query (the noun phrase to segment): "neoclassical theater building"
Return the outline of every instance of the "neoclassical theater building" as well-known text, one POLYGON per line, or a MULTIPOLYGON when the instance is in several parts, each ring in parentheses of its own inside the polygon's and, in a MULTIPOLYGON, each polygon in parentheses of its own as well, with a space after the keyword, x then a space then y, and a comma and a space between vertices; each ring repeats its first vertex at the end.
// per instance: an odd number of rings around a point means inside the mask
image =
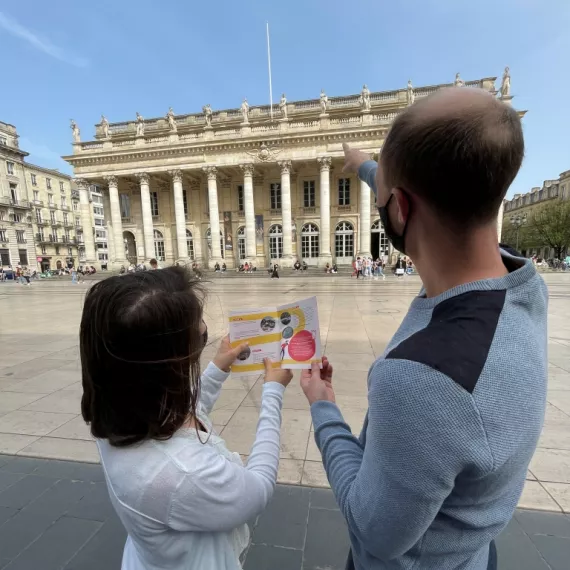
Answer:
MULTIPOLYGON (((469 86, 495 93, 495 76, 466 82, 457 76, 455 83, 415 88, 411 84, 400 90, 372 93, 364 86, 360 94, 328 98, 324 91, 317 99, 289 102, 283 95, 279 104, 272 106, 249 106, 246 100, 237 109, 213 110, 207 104, 200 113, 175 115, 171 108, 165 117, 145 119, 137 113, 136 120, 110 124, 104 116, 96 126, 94 141, 81 141, 78 127, 73 123, 73 154, 63 157, 72 165, 80 193, 82 216, 88 213, 88 189, 92 184, 102 188, 109 242, 109 267, 156 258, 164 265, 194 260, 210 267, 219 261, 231 268, 247 261, 261 268, 273 263, 289 267, 297 258, 317 267, 327 263, 350 264, 355 256, 393 255, 380 223, 371 189, 352 174, 342 173, 343 141, 376 157, 394 118, 409 104, 443 87, 469 86)), ((93 236, 85 235, 85 253, 89 264, 98 266, 93 236)))

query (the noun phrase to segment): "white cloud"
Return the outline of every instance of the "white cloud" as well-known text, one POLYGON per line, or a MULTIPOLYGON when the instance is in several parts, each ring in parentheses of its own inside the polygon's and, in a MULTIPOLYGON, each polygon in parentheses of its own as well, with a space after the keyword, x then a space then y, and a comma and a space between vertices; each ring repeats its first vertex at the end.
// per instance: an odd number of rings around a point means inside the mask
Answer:
POLYGON ((52 57, 69 64, 79 67, 84 67, 88 65, 88 60, 82 57, 66 52, 61 48, 52 44, 49 40, 42 38, 32 31, 20 24, 14 19, 0 11, 0 28, 2 28, 7 32, 26 41, 37 49, 52 57))

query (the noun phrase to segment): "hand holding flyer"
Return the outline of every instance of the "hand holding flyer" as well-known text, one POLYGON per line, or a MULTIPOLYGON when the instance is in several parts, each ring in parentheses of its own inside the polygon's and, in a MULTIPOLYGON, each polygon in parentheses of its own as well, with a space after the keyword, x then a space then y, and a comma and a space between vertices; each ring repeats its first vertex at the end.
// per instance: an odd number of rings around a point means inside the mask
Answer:
POLYGON ((232 348, 246 341, 250 345, 238 358, 231 368, 233 372, 239 374, 258 374, 264 370, 263 358, 269 357, 279 367, 287 369, 309 369, 312 363, 321 363, 320 331, 316 296, 307 299, 271 308, 230 312, 229 321, 230 340, 232 348))

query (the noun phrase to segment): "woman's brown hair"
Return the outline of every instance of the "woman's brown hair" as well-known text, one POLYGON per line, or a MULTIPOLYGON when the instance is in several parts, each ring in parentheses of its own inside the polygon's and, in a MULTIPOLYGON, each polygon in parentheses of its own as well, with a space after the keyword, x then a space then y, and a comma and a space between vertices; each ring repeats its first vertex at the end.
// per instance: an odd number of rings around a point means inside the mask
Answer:
POLYGON ((185 268, 172 267, 157 271, 141 272, 108 278, 95 284, 86 295, 80 330, 80 349, 83 391, 81 406, 83 419, 90 424, 93 437, 107 439, 112 446, 128 446, 147 439, 168 439, 182 426, 189 416, 195 414, 200 388, 200 356, 203 346, 203 335, 200 331, 203 308, 203 291, 197 281, 192 279, 185 268))

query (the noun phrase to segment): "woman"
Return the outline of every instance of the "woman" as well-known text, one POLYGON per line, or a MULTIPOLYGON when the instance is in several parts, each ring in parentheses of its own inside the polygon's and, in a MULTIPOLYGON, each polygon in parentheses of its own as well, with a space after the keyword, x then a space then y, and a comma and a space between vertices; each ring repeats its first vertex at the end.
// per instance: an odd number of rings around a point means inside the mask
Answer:
POLYGON ((248 344, 231 347, 227 337, 200 379, 200 355, 207 342, 207 329, 204 321, 201 289, 182 267, 171 267, 163 270, 112 277, 97 283, 87 292, 80 329, 80 351, 83 383, 82 414, 97 442, 111 501, 128 533, 122 564, 122 570, 239 570, 239 556, 248 543, 249 533, 246 523, 262 512, 272 495, 276 480, 280 449, 279 437, 283 391, 293 377, 290 371, 273 369, 270 360, 265 360, 266 370, 257 435, 246 467, 237 453, 231 453, 216 433, 207 415, 212 409, 229 374, 231 365, 248 344))
POLYGON ((275 264, 272 269, 271 272, 271 279, 277 278, 278 280, 279 278, 278 270, 278 266, 279 265, 275 264))

